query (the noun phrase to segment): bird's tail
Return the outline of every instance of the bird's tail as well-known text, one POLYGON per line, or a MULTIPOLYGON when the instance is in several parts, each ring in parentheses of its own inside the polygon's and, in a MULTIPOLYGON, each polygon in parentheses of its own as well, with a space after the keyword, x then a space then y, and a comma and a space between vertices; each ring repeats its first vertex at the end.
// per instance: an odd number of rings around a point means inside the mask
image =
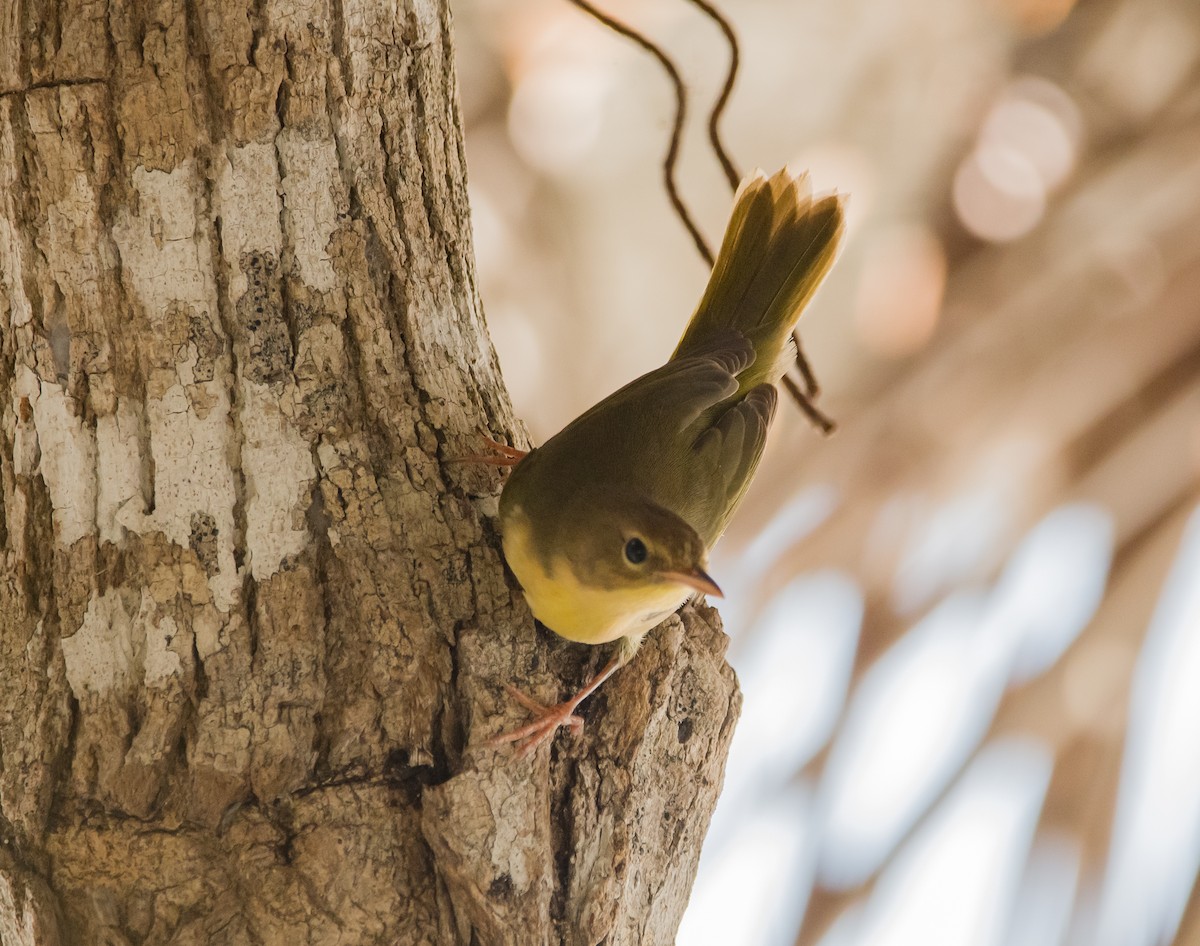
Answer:
POLYGON ((791 333, 803 310, 831 267, 844 231, 843 198, 835 194, 813 199, 807 173, 793 175, 786 167, 769 178, 760 170, 744 180, 738 191, 730 220, 707 287, 672 358, 684 357, 704 349, 732 329, 747 337, 755 345, 756 361, 740 378, 743 391, 765 381, 776 381, 785 369, 791 352, 791 333))

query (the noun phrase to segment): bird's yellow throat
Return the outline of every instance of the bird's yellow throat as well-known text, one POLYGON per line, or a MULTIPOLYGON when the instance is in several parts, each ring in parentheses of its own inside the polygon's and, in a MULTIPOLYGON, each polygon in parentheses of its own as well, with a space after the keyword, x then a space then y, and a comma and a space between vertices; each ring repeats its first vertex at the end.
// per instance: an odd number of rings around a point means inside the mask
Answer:
POLYGON ((507 523, 503 538, 504 554, 510 567, 520 583, 534 616, 547 627, 568 640, 595 645, 610 642, 626 636, 640 636, 666 618, 696 591, 692 588, 676 582, 649 582, 635 587, 612 589, 593 587, 581 582, 563 556, 552 559, 549 571, 544 568, 541 560, 532 548, 528 520, 517 511, 507 523))

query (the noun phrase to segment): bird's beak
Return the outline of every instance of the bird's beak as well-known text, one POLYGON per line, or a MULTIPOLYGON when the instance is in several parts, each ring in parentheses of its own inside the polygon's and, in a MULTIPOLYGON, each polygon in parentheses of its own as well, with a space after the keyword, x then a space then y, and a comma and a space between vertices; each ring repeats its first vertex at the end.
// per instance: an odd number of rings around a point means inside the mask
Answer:
POLYGON ((683 584, 693 588, 699 592, 715 597, 723 597, 722 591, 712 578, 698 566, 687 572, 677 572, 673 571, 661 572, 660 576, 665 579, 683 584))

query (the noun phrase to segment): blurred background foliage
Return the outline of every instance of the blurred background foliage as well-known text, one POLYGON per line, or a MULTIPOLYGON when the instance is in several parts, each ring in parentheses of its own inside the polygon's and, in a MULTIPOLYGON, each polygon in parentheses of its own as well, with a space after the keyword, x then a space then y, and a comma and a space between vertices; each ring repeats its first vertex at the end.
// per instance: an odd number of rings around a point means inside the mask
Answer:
MULTIPOLYGON (((726 0, 722 7, 742 42, 742 69, 723 129, 741 169, 810 168, 817 188, 850 193, 849 239, 832 275, 800 327, 839 432, 826 440, 785 403, 755 487, 712 563, 746 703, 680 945, 1144 946, 1200 942, 1200 910, 1192 894, 1200 853, 1200 32, 1197 0, 726 0)), ((670 353, 708 273, 670 208, 659 177, 674 105, 669 84, 652 59, 561 0, 457 0, 457 42, 481 294, 514 400, 536 442, 670 353)), ((706 141, 702 115, 723 80, 728 53, 715 26, 684 0, 608 0, 604 8, 661 43, 678 63, 691 93, 692 121, 684 141, 680 186, 712 244, 720 237, 731 196, 706 141)))

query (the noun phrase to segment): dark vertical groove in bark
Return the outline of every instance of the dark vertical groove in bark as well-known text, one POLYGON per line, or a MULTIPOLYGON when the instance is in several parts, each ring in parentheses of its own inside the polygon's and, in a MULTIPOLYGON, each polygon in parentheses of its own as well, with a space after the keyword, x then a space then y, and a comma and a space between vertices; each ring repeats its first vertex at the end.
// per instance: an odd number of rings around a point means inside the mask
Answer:
MULTIPOLYGON (((27 45, 24 41, 17 44, 18 56, 17 70, 20 84, 23 88, 28 88, 32 81, 27 45)), ((16 9, 13 18, 24 35, 31 27, 27 20, 28 10, 26 0, 11 0, 16 9)), ((29 0, 36 5, 37 0, 29 0)))
POLYGON ((206 129, 210 146, 223 137, 220 119, 221 96, 212 73, 211 60, 206 32, 199 20, 199 14, 192 0, 181 0, 189 48, 187 80, 192 92, 189 104, 196 116, 198 125, 206 129))

